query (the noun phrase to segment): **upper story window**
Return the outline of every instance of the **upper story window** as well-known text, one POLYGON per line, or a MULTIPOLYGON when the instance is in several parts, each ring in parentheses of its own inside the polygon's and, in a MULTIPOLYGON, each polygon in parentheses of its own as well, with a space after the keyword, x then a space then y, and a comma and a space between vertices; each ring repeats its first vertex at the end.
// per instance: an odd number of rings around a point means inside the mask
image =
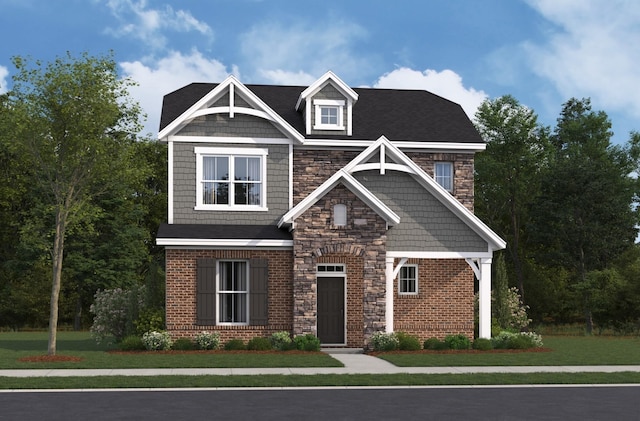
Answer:
POLYGON ((266 210, 266 149, 243 149, 196 147, 195 151, 197 159, 196 164, 197 181, 195 210, 266 210))
POLYGON ((417 273, 418 269, 417 265, 403 265, 400 269, 398 280, 399 280, 398 291, 399 295, 414 295, 418 294, 418 278, 417 273))
POLYGON ((435 162, 435 181, 449 192, 453 192, 453 163, 449 162, 435 162))
POLYGON ((344 130, 343 112, 345 103, 343 100, 329 100, 317 99, 313 101, 315 109, 315 116, 314 129, 319 130, 344 130))

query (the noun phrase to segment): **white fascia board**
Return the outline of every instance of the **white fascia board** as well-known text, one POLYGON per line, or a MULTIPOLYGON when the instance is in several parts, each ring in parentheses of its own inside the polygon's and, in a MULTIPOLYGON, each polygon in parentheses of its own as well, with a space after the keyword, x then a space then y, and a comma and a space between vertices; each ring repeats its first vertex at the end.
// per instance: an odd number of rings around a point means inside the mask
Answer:
POLYGON ((244 113, 261 117, 273 122, 281 127, 288 136, 300 143, 304 143, 304 136, 296 130, 279 115, 244 85, 234 76, 231 75, 213 89, 158 133, 158 138, 162 140, 174 134, 187 122, 199 115, 204 115, 222 111, 231 113, 244 113), (207 105, 215 98, 223 93, 227 88, 232 89, 236 96, 236 89, 245 96, 249 103, 254 106, 257 110, 247 111, 246 108, 233 106, 209 109, 207 105))
POLYGON ((249 144, 253 145, 266 144, 290 145, 294 142, 288 138, 261 138, 239 137, 227 137, 205 136, 170 136, 166 139, 171 142, 182 143, 205 143, 212 144, 210 143, 229 144, 249 144))
POLYGON ((386 258, 395 258, 399 259, 403 258, 416 259, 467 259, 486 258, 490 258, 494 255, 491 251, 483 252, 461 252, 439 251, 386 251, 386 258))
POLYGON ((400 221, 400 217, 368 190, 352 176, 347 172, 341 169, 316 189, 282 217, 278 223, 278 228, 286 224, 291 224, 300 216, 337 185, 342 183, 351 191, 383 218, 390 225, 397 225, 400 221))
POLYGON ((283 247, 288 248, 293 247, 293 240, 278 240, 256 239, 201 239, 179 238, 158 238, 155 243, 160 246, 200 247, 276 247, 283 247))
POLYGON ((334 83, 339 90, 354 102, 358 100, 358 94, 331 71, 328 71, 303 91, 300 95, 296 104, 296 110, 300 110, 300 106, 305 102, 306 98, 313 95, 319 90, 330 80, 334 83))
MULTIPOLYGON (((467 152, 471 153, 484 151, 487 145, 483 143, 460 143, 438 142, 394 141, 391 142, 400 149, 409 149, 432 150, 440 152, 467 152)), ((330 139, 305 139, 304 146, 325 147, 368 147, 374 142, 370 140, 330 139)))
POLYGON ((498 250, 506 247, 506 242, 502 239, 463 205, 457 199, 441 186, 419 166, 385 137, 382 136, 345 166, 343 170, 351 173, 355 171, 359 165, 365 162, 378 151, 379 148, 384 147, 386 153, 401 163, 409 168, 409 172, 426 190, 430 192, 442 203, 486 241, 487 241, 493 250, 498 250))

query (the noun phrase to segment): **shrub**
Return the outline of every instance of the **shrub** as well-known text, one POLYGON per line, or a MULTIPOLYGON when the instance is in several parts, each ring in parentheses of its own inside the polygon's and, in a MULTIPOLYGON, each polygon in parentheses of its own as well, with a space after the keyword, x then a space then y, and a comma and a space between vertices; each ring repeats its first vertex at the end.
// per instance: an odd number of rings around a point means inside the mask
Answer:
POLYGON ((142 340, 147 350, 168 350, 172 347, 172 342, 168 332, 164 331, 153 331, 143 333, 142 340))
POLYGON ((135 333, 134 322, 138 317, 139 310, 144 306, 145 287, 136 287, 129 290, 125 290, 118 288, 107 290, 99 290, 94 294, 95 301, 90 307, 90 311, 94 316, 93 324, 90 329, 92 337, 99 343, 109 336, 113 336, 117 342, 121 341, 124 337, 135 333))
POLYGON ((415 351, 421 349, 421 345, 418 337, 413 335, 408 334, 404 332, 396 332, 396 336, 398 339, 398 349, 405 351, 415 351))
POLYGON ((315 335, 311 334, 307 334, 303 335, 299 335, 294 338, 294 342, 298 350, 314 352, 312 351, 320 351, 320 340, 315 335))
POLYGON ((527 349, 531 348, 542 347, 542 341, 541 336, 533 332, 511 333, 512 332, 503 331, 493 338, 492 341, 494 348, 499 349, 527 349))
POLYGON ((145 350, 146 348, 140 336, 133 335, 129 335, 121 340, 119 344, 118 343, 118 348, 123 351, 136 351, 145 350))
POLYGON ((198 349, 205 350, 214 350, 218 348, 220 344, 220 338, 218 333, 216 332, 211 333, 206 331, 202 331, 195 336, 195 342, 198 349))
POLYGON ((371 345, 374 351, 379 352, 392 351, 398 349, 399 343, 398 337, 395 333, 375 332, 371 338, 371 345))
POLYGON ((188 350, 192 350, 196 347, 195 346, 194 342, 188 338, 179 338, 173 343, 172 348, 172 349, 177 350, 181 350, 185 351, 188 350))
POLYGON ((423 346, 424 349, 429 350, 444 350, 449 349, 448 344, 436 338, 430 338, 426 340, 425 339, 423 346))
POLYGON ((291 349, 292 341, 291 337, 289 332, 285 331, 280 331, 272 334, 270 338, 271 343, 273 348, 280 351, 283 351, 291 349))
POLYGON ((253 337, 247 344, 247 349, 250 350, 261 351, 265 351, 273 349, 271 343, 270 339, 263 337, 253 337))
POLYGON ((135 327, 138 334, 141 335, 145 332, 152 331, 159 331, 164 329, 165 325, 164 314, 164 310, 161 308, 145 308, 140 310, 138 318, 134 322, 135 327))
POLYGON ((543 345, 542 336, 534 332, 521 332, 520 335, 529 337, 532 341, 533 347, 539 348, 543 347, 543 345))
POLYGON ((226 351, 239 350, 246 350, 247 348, 246 344, 240 339, 232 339, 225 343, 224 348, 226 351))
POLYGON ((444 341, 449 349, 459 350, 466 349, 471 349, 471 342, 469 338, 462 334, 458 334, 456 335, 449 335, 445 337, 444 341))
POLYGON ((473 343, 472 347, 477 350, 486 351, 491 350, 493 349, 493 345, 491 340, 486 338, 477 338, 473 343))

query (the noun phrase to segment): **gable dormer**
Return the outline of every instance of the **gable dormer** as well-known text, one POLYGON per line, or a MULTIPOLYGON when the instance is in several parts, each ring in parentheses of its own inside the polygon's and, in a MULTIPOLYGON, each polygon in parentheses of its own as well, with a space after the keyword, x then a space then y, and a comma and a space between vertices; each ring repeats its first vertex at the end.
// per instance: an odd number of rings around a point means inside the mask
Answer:
POLYGON ((352 135, 352 108, 358 98, 358 94, 332 72, 330 70, 301 93, 296 104, 296 110, 304 113, 305 121, 305 135, 352 135))

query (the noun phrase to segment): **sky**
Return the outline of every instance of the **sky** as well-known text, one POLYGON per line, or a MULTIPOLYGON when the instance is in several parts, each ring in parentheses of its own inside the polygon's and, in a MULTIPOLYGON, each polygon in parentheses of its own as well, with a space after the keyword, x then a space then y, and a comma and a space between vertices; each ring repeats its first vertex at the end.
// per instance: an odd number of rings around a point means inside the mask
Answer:
POLYGON ((10 89, 15 69, 10 58, 20 56, 47 62, 66 55, 104 55, 112 51, 122 77, 129 77, 139 84, 129 92, 139 102, 147 116, 144 133, 157 136, 162 96, 192 82, 221 82, 231 73, 247 84, 309 85, 330 69, 350 86, 427 90, 460 104, 472 119, 481 101, 509 94, 538 114, 540 123, 553 128, 563 105, 569 98, 591 98, 592 109, 606 111, 612 123, 614 143, 625 144, 631 131, 640 130, 640 0, 217 0, 0 0, 0 94, 10 89))

